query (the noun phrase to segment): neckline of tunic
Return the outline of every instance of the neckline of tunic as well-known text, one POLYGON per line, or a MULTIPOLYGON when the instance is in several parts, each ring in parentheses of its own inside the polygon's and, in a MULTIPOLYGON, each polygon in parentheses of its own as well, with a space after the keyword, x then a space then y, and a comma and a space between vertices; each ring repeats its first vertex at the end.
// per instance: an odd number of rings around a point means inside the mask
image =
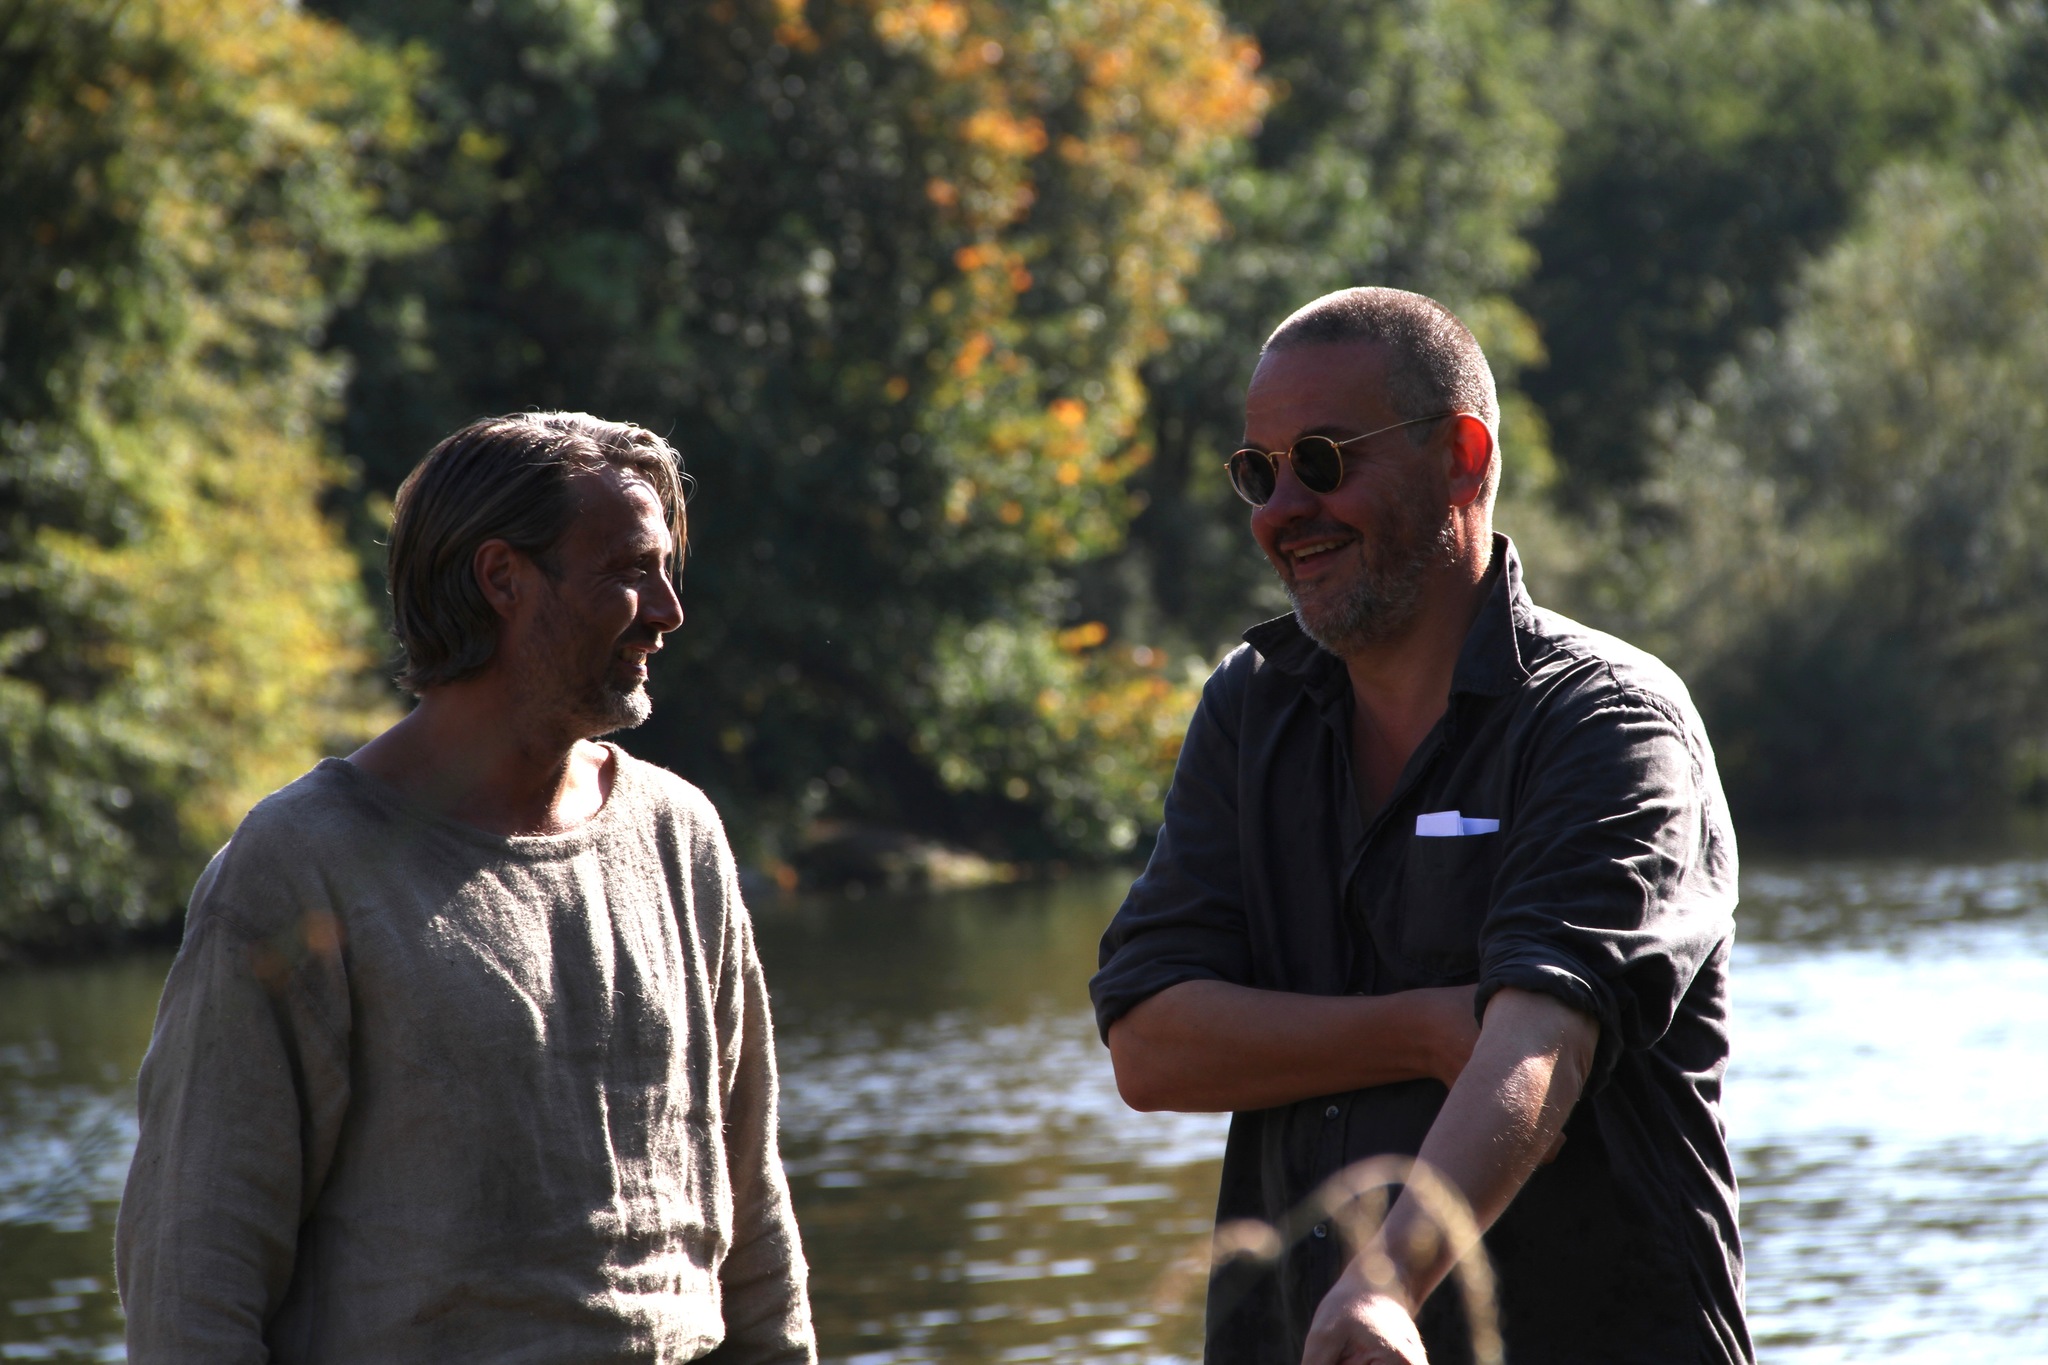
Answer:
POLYGON ((314 770, 336 776, 371 803, 418 826, 499 855, 534 861, 554 860, 578 855, 600 842, 618 820, 617 811, 630 803, 638 788, 630 756, 609 741, 599 741, 613 756, 613 778, 604 802, 588 819, 561 833, 538 835, 500 835, 428 808, 343 757, 324 757, 314 770))

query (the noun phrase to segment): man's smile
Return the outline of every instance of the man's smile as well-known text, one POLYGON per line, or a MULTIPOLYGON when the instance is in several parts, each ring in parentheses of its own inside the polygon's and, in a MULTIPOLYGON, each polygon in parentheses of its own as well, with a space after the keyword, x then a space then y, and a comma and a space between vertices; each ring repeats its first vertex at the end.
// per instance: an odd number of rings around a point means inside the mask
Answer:
POLYGON ((633 671, 636 676, 644 679, 647 673, 648 664, 653 654, 657 653, 664 647, 659 639, 652 642, 629 644, 622 647, 619 652, 618 658, 633 671))
POLYGON ((1276 545, 1276 549, 1290 571, 1297 573, 1307 571, 1312 573, 1327 565, 1335 553, 1358 543, 1361 538, 1357 535, 1318 530, 1309 534, 1291 538, 1276 545))

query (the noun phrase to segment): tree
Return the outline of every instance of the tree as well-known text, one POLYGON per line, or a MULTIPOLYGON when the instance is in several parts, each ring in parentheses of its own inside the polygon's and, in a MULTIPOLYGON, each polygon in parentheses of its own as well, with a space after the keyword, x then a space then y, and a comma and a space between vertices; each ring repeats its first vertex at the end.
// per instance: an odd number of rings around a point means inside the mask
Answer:
POLYGON ((709 787, 756 857, 787 851, 787 834, 821 811, 885 819, 1029 857, 1126 846, 1172 755, 1134 705, 1099 706, 1096 688, 1185 707, 1185 686, 1156 652, 1095 644, 1060 574, 1115 547, 1133 510, 1126 481, 1147 456, 1139 373, 1219 217, 1202 185, 1260 108, 1254 51, 1199 0, 723 0, 701 5, 332 0, 329 10, 374 37, 427 44, 438 59, 423 101, 440 134, 406 189, 448 227, 438 251, 383 266, 337 336, 359 363, 346 429, 349 449, 386 489, 436 436, 478 413, 541 405, 586 409, 674 434, 697 481, 686 611, 652 723, 628 741, 709 787))
POLYGON ((1565 132, 1557 195, 1527 234, 1542 264, 1515 293, 1541 331, 1547 357, 1524 380, 1550 427, 1570 506, 1633 494, 1654 443, 1648 423, 1659 407, 1697 392, 1752 332, 1777 325, 1802 264, 1845 230, 1870 178, 1886 162, 1919 149, 1953 154, 2004 106, 1987 98, 2025 45, 2018 29, 1973 0, 1894 6, 1830 0, 1652 0, 1576 0, 1559 9, 1560 62, 1545 92, 1549 109, 1565 132))
POLYGON ((175 913, 199 866, 249 804, 371 721, 360 687, 368 629, 353 559, 321 510, 337 473, 321 438, 341 373, 315 350, 329 308, 366 256, 401 245, 359 172, 365 157, 406 137, 403 68, 330 25, 257 0, 97 3, 93 0, 11 0, 0 12, 0 540, 0 885, 0 935, 45 939, 100 932, 175 913))
POLYGON ((1705 401, 1666 412, 1666 442, 1647 492, 1667 534, 1619 538, 1628 568, 1601 585, 1605 611, 1691 677, 1716 738, 1731 792, 1743 814, 1777 818, 1989 808, 2042 789, 2048 734, 2039 703, 2048 664, 2048 560, 2038 530, 2048 512, 2048 269, 2039 247, 2048 229, 2048 138, 2023 124, 1972 165, 1901 162, 1874 179, 1850 233, 1801 275, 1784 327, 1756 338, 1715 376, 1705 401))

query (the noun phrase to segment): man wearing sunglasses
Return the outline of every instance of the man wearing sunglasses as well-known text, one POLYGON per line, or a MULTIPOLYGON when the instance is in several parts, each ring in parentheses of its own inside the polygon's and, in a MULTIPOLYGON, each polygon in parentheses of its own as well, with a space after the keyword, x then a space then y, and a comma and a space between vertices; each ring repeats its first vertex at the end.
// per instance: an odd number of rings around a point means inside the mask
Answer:
POLYGON ((1719 1116, 1737 855, 1709 744, 1683 684, 1655 658, 1533 605, 1513 545, 1490 526, 1500 468, 1495 384, 1477 343, 1448 309, 1405 291, 1357 288, 1316 300, 1282 324, 1265 346, 1246 397, 1246 442, 1228 471, 1295 612, 1255 628, 1212 677, 1190 727, 1152 859, 1106 933, 1092 993, 1122 1093, 1136 1108, 1233 1112, 1217 1217, 1277 1228, 1278 1253, 1220 1264, 1209 1289, 1207 1359, 1218 1365, 1470 1360, 1486 1335, 1455 1292, 1436 1293, 1463 1247, 1455 1218, 1433 1219, 1417 1177, 1361 1247, 1346 1243, 1356 1207, 1334 1206, 1325 1181, 1373 1157, 1415 1158, 1444 1181, 1484 1235, 1509 1362, 1749 1362, 1734 1181, 1719 1116))

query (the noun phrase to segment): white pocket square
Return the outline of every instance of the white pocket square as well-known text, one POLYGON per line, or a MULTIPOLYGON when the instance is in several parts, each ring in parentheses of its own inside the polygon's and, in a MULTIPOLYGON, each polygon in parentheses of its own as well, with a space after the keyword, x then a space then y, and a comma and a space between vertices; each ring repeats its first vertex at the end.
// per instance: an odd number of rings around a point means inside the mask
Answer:
POLYGON ((1499 830, 1498 819, 1465 817, 1455 810, 1420 814, 1416 818, 1415 834, 1419 837, 1454 837, 1493 833, 1499 830))

